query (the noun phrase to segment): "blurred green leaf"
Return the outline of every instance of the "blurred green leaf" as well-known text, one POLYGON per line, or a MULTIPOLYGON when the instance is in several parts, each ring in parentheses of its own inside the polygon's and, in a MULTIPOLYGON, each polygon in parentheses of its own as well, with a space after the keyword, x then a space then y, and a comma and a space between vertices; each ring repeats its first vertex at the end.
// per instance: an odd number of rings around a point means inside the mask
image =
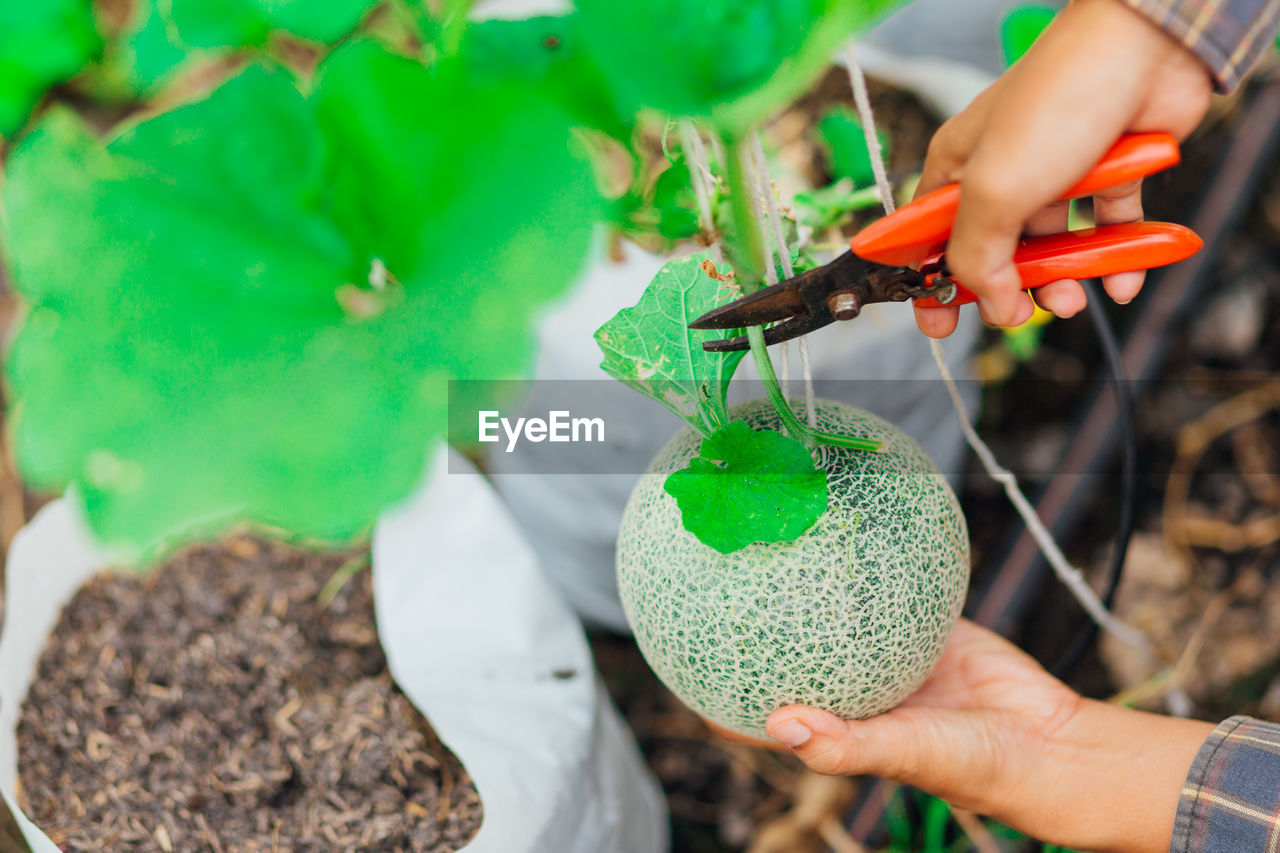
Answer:
POLYGON ((345 539, 365 530, 381 508, 404 496, 421 475, 429 445, 443 433, 447 380, 511 378, 528 369, 533 311, 564 290, 585 258, 597 204, 591 171, 571 149, 566 115, 517 82, 476 87, 363 42, 336 52, 322 67, 310 100, 286 73, 252 66, 203 100, 144 122, 105 146, 66 112, 55 112, 14 150, 4 188, 4 244, 16 288, 28 308, 5 365, 15 402, 15 451, 24 475, 38 488, 75 485, 100 538, 146 551, 174 538, 201 535, 246 517, 325 539, 345 539))
POLYGON ((10 136, 20 129, 47 88, 76 74, 99 53, 102 45, 91 0, 0 0, 0 74, 0 136, 10 136))
POLYGON ((924 853, 946 853, 946 840, 947 830, 952 821, 952 816, 950 808, 946 802, 938 798, 929 796, 924 803, 924 853))
POLYGON ((577 0, 587 47, 616 90, 630 101, 668 114, 710 118, 723 131, 738 134, 802 91, 828 62, 835 49, 856 31, 898 4, 902 0, 704 0, 695 4, 682 0, 577 0))
POLYGON ((681 156, 671 163, 655 180, 652 189, 652 206, 658 215, 657 229, 662 236, 672 240, 686 239, 698 234, 700 230, 696 198, 692 185, 692 176, 685 159, 681 156))
POLYGON ((1054 7, 1042 4, 1027 4, 1015 7, 1008 12, 1001 23, 1000 38, 1006 66, 1010 66, 1023 56, 1052 20, 1057 11, 1054 7))
POLYGON ((459 53, 472 75, 504 75, 539 82, 583 124, 621 139, 628 138, 634 125, 634 108, 628 109, 610 89, 602 73, 585 50, 579 14, 537 17, 522 20, 495 19, 471 22, 465 31, 459 53))
POLYGON ((98 70, 99 89, 116 97, 150 98, 199 60, 213 61, 243 47, 264 47, 271 31, 285 31, 296 37, 331 44, 352 32, 378 0, 326 0, 322 2, 247 0, 135 0, 131 19, 119 36, 108 43, 102 68, 98 70))
POLYGON ((200 57, 213 55, 191 48, 181 40, 172 24, 161 11, 160 4, 165 0, 137 0, 132 6, 130 18, 119 33, 107 42, 101 63, 86 72, 87 87, 104 100, 147 99, 159 92, 190 62, 200 57))
POLYGON ((794 201, 799 223, 812 228, 823 229, 842 224, 852 213, 880 205, 879 190, 874 186, 855 190, 853 180, 843 178, 829 186, 795 194, 794 201))
POLYGON ((1034 359, 1039 353, 1044 333, 1044 325, 1026 323, 1020 326, 1002 329, 1002 339, 1009 353, 1019 362, 1025 362, 1034 359))
POLYGON ((182 41, 192 47, 203 48, 257 46, 264 44, 270 31, 283 31, 302 39, 325 44, 334 42, 353 31, 362 19, 380 0, 168 0, 169 17, 182 41))
MULTIPOLYGON (((818 122, 817 131, 818 138, 826 155, 835 179, 848 178, 858 187, 867 187, 875 181, 870 154, 862 124, 853 110, 847 107, 839 106, 828 111, 818 122)), ((889 149, 889 139, 884 133, 877 130, 881 146, 887 159, 889 149)))
POLYGON ((117 44, 108 49, 113 52, 118 51, 119 63, 130 86, 141 95, 149 95, 161 87, 178 67, 191 56, 191 51, 178 38, 174 27, 165 19, 156 5, 159 0, 141 0, 136 5, 134 13, 136 17, 135 23, 117 44))
POLYGON ((697 204, 692 185, 692 175, 681 155, 675 159, 654 179, 649 187, 643 190, 634 187, 610 205, 610 221, 626 233, 637 239, 656 236, 661 238, 668 246, 678 241, 691 238, 700 232, 697 204))

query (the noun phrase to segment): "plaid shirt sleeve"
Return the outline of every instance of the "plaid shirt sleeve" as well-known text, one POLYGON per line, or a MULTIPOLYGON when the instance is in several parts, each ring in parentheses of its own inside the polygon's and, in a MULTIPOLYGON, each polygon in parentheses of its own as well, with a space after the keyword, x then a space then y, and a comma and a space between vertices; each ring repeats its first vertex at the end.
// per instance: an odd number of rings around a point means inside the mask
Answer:
POLYGON ((1210 68, 1221 91, 1229 91, 1237 86, 1263 52, 1274 42, 1280 18, 1280 0, 1119 0, 1124 4, 1153 22, 1191 50, 1210 68))
POLYGON ((1280 849, 1280 726, 1237 715, 1221 723, 1204 743, 1197 754, 1184 784, 1177 809, 1170 853, 1272 853, 1280 849))

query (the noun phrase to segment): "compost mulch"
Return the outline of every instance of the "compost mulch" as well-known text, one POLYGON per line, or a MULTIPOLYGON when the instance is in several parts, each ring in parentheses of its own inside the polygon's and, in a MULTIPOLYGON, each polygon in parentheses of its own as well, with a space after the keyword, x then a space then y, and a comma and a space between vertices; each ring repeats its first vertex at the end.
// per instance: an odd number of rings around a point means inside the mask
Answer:
POLYGON ((330 598, 325 583, 368 560, 361 552, 319 553, 257 538, 239 537, 184 550, 145 578, 107 572, 88 581, 67 605, 39 661, 38 673, 22 708, 18 733, 21 800, 28 815, 65 851, 263 852, 339 851, 454 851, 472 838, 482 819, 478 794, 458 760, 439 742, 425 719, 393 684, 376 634, 370 571, 357 571, 330 598))

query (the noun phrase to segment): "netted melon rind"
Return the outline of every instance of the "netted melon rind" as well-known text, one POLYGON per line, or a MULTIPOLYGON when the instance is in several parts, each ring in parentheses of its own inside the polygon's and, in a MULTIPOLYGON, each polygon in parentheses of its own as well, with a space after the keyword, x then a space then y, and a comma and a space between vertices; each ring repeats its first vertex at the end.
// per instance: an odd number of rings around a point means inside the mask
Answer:
MULTIPOLYGON (((935 666, 962 608, 968 582, 969 556, 967 528, 954 493, 922 448, 901 430, 870 413, 830 401, 817 401, 817 422, 820 429, 882 440, 884 447, 878 454, 823 446, 822 465, 829 473, 829 507, 812 528, 795 542, 750 545, 727 556, 709 548, 683 528, 675 500, 663 490, 664 479, 698 453, 701 437, 687 428, 661 450, 631 495, 624 514, 617 550, 618 583, 623 606, 645 659, 665 684, 694 710, 728 729, 763 738, 765 718, 779 706, 798 703, 824 708, 846 719, 865 718, 890 709, 913 692, 935 666)), ((731 414, 755 427, 780 428, 776 414, 764 399, 737 406, 731 414)))

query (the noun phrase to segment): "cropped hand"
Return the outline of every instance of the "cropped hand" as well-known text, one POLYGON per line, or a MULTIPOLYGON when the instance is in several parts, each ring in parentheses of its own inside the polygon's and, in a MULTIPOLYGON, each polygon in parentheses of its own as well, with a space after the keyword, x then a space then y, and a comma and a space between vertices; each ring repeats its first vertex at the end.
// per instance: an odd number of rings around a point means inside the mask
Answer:
POLYGON ((865 721, 846 721, 821 710, 791 705, 772 713, 766 727, 777 748, 788 748, 812 770, 829 775, 877 775, 919 788, 962 808, 989 815, 1042 840, 1078 849, 1161 853, 1168 849, 1180 789, 1196 752, 1213 728, 1212 724, 1161 717, 1082 698, 1007 640, 966 620, 960 620, 937 667, 920 689, 897 708, 865 721))
MULTIPOLYGON (((1213 83, 1208 69, 1190 51, 1116 0, 1075 0, 1060 13, 1022 59, 957 116, 946 122, 931 141, 918 195, 958 179, 963 191, 948 248, 948 264, 958 280, 978 295, 982 319, 993 325, 1018 325, 1034 311, 1031 299, 1022 290, 1012 258, 1019 237, 1067 230, 1068 205, 1056 199, 1087 173, 1120 136, 1128 132, 1165 131, 1182 140, 1195 128, 1207 110, 1213 83)), ((1140 221, 1143 216, 1139 181, 1107 189, 1093 199, 1098 225, 1140 221)), ((1035 290, 1036 302, 1060 316, 1071 316, 1084 308, 1086 295, 1077 281, 1062 281, 1035 290)), ((955 330, 958 308, 916 309, 919 328, 931 337, 943 337, 955 330)), ((1104 277, 1104 289, 1117 302, 1129 302, 1142 286, 1143 272, 1130 272, 1104 277)))

